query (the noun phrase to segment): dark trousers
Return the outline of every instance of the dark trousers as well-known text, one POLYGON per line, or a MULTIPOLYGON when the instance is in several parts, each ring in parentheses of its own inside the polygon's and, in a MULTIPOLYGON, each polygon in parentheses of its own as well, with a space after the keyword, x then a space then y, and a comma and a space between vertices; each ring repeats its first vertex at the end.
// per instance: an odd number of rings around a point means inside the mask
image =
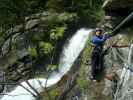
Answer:
POLYGON ((102 47, 94 47, 91 58, 91 63, 92 69, 91 67, 91 72, 93 79, 97 79, 97 77, 103 70, 103 55, 104 57, 102 47))

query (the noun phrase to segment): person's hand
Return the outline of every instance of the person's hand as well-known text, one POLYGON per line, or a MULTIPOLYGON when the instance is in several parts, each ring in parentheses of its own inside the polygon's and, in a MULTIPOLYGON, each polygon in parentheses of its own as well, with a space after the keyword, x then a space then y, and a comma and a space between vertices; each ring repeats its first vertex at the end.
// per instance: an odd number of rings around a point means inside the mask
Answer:
POLYGON ((112 36, 111 32, 105 32, 104 35, 105 38, 108 39, 111 37, 112 37, 112 36))
POLYGON ((108 34, 104 34, 103 37, 104 40, 106 40, 110 37, 109 36, 108 34))
POLYGON ((112 31, 108 31, 110 32, 105 32, 107 33, 109 38, 113 36, 112 31))

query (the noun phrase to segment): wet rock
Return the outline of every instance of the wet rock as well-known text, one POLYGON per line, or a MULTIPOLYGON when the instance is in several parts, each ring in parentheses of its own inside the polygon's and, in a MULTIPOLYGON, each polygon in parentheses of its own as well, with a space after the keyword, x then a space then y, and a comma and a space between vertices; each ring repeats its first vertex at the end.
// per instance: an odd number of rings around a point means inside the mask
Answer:
POLYGON ((10 44, 11 40, 9 38, 4 44, 2 48, 2 55, 4 55, 8 53, 9 52, 11 43, 10 44))
POLYGON ((115 10, 122 9, 133 10, 133 0, 106 0, 103 5, 103 8, 107 10, 115 10))
MULTIPOLYGON (((2 83, 5 79, 4 75, 5 75, 4 71, 1 70, 0 73, 0 82, 2 83)), ((4 89, 5 86, 2 84, 0 84, 0 93, 2 93, 4 89)))
MULTIPOLYGON (((113 26, 113 29, 115 27, 126 17, 133 11, 133 1, 131 0, 105 0, 104 4, 103 5, 103 9, 105 10, 105 14, 108 16, 112 16, 113 18, 111 21, 112 25, 108 25, 107 23, 107 26, 113 26)), ((128 22, 124 27, 128 27, 126 26, 130 27, 132 24, 132 21, 128 22)))
POLYGON ((7 30, 5 34, 7 35, 5 36, 9 36, 13 33, 15 33, 20 32, 20 31, 23 27, 23 25, 16 25, 15 27, 8 30, 7 30))
POLYGON ((39 20, 37 19, 33 19, 35 20, 29 20, 26 24, 25 29, 30 29, 34 27, 39 24, 39 20))
POLYGON ((103 92, 102 90, 102 94, 107 95, 105 96, 110 96, 108 95, 112 94, 112 85, 113 83, 109 80, 105 79, 105 86, 103 92))
POLYGON ((32 19, 37 19, 41 17, 48 16, 49 14, 49 12, 45 11, 41 13, 34 14, 30 16, 25 17, 25 20, 28 21, 32 19))

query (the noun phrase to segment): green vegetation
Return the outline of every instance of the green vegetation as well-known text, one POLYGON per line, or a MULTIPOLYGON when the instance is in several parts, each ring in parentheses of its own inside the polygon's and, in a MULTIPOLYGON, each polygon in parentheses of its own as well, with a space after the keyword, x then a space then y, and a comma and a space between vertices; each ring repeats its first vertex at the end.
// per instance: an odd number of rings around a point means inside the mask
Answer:
POLYGON ((35 48, 28 47, 30 48, 28 48, 29 54, 33 57, 37 57, 37 52, 35 48))
POLYGON ((64 31, 65 31, 65 27, 56 27, 56 29, 53 29, 51 30, 50 39, 54 40, 58 40, 59 38, 63 37, 64 31))
MULTIPOLYGON (((86 70, 89 70, 85 68, 88 68, 86 67, 87 65, 85 64, 89 63, 90 58, 89 60, 91 52, 91 48, 92 50, 91 46, 87 45, 87 46, 84 50, 82 54, 81 61, 81 66, 78 79, 77 78, 77 83, 79 86, 81 90, 82 88, 82 92, 83 90, 84 92, 88 90, 87 86, 88 88, 89 86, 89 82, 90 84, 89 80, 86 79, 89 77, 89 76, 86 70)), ((89 66, 88 67, 89 69, 89 66)))
MULTIPOLYGON (((79 23, 81 27, 83 25, 93 26, 103 18, 101 17, 105 14, 104 13, 101 8, 101 6, 103 2, 103 0, 0 0, 0 47, 2 48, 9 39, 10 41, 10 46, 7 48, 10 48, 8 54, 12 51, 16 51, 16 56, 17 55, 17 51, 26 50, 27 53, 28 51, 28 56, 30 56, 32 63, 32 69, 33 71, 36 66, 35 70, 39 69, 38 67, 42 66, 41 73, 43 68, 46 72, 47 72, 55 70, 58 68, 58 64, 59 54, 60 54, 62 49, 62 45, 64 44, 67 37, 71 36, 73 32, 74 31, 79 27, 79 23), (30 21, 33 26, 33 27, 28 30, 26 29, 27 25, 30 21), (32 20, 38 20, 37 24, 32 20), (19 30, 15 33, 14 34, 14 29, 19 30), (20 26, 18 25, 22 26, 20 29, 15 27, 20 26)), ((84 52, 82 60, 83 65, 82 66, 79 79, 78 80, 79 87, 84 90, 88 85, 87 81, 84 76, 85 71, 84 66, 85 62, 87 62, 89 55, 90 51, 89 47, 86 48, 84 52)), ((54 95, 54 92, 50 94, 54 95)), ((10 65, 6 67, 9 68, 10 65)))
MULTIPOLYGON (((4 69, 7 81, 16 82, 22 81, 27 79, 36 77, 37 78, 48 76, 53 71, 58 69, 59 58, 64 44, 68 38, 70 38, 78 28, 86 26, 89 27, 95 27, 98 22, 103 20, 104 12, 101 7, 105 0, 0 0, 0 47, 1 69, 4 69), (18 26, 22 26, 19 29, 18 26)), ((87 64, 91 55, 92 48, 90 45, 91 38, 90 36, 86 47, 82 53, 80 57, 80 69, 78 74, 76 86, 71 89, 73 90, 69 92, 70 96, 76 95, 75 94, 74 90, 77 86, 83 94, 88 95, 91 100, 99 100, 93 96, 98 92, 94 91, 90 93, 90 90, 95 89, 94 84, 91 83, 88 78, 89 77, 88 73, 89 69, 87 64)), ((66 78, 62 82, 53 87, 49 89, 49 94, 45 93, 43 95, 45 100, 55 100, 55 98, 58 98, 65 87, 64 85, 66 78), (52 96, 49 99, 49 95, 52 96)), ((132 38, 132 30, 129 30, 129 34, 128 38, 122 39, 122 44, 127 43, 127 45, 132 38)), ((111 33, 112 26, 108 23, 106 26, 108 32, 111 33)), ((101 92, 103 87, 98 86, 100 87, 96 90, 99 90, 101 94, 101 92)), ((112 100, 108 96, 106 100, 112 100)))
POLYGON ((62 12, 72 12, 77 13, 81 18, 85 17, 84 18, 89 21, 93 20, 93 22, 96 22, 100 20, 102 16, 103 12, 102 14, 101 6, 104 0, 81 0, 73 0, 69 1, 59 0, 25 0, 17 1, 19 0, 1 0, 0 3, 0 19, 3 19, 1 20, 0 21, 0 27, 2 27, 2 30, 9 29, 17 24, 20 24, 25 22, 25 17, 30 16, 30 15, 44 11, 49 11, 61 13, 62 12))
POLYGON ((92 23, 91 24, 95 23, 101 20, 103 16, 104 13, 102 9, 101 10, 101 5, 102 5, 104 0, 81 0, 83 1, 77 0, 73 0, 74 5, 77 11, 79 16, 81 16, 81 18, 85 18, 87 22, 88 21, 92 23))

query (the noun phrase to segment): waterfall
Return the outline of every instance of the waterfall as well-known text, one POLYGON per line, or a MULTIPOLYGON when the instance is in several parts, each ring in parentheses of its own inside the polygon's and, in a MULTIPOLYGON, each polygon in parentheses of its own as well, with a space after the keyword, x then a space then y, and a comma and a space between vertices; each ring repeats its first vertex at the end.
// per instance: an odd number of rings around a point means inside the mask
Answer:
POLYGON ((38 78, 27 80, 30 85, 32 85, 30 86, 29 86, 26 81, 25 81, 19 84, 23 85, 21 86, 17 86, 14 90, 9 93, 8 92, 6 96, 5 94, 1 100, 33 100, 37 99, 31 94, 37 95, 37 93, 30 87, 33 86, 31 87, 35 87, 33 88, 40 93, 40 92, 44 91, 44 87, 46 86, 47 87, 53 86, 55 84, 60 80, 61 80, 62 76, 66 74, 70 69, 72 65, 76 59, 79 55, 80 53, 84 48, 89 35, 92 31, 91 29, 81 29, 79 30, 78 30, 74 36, 70 39, 68 44, 66 45, 68 46, 64 46, 64 48, 60 58, 59 67, 59 71, 57 72, 53 72, 48 79, 49 80, 47 80, 44 78, 38 78), (23 86, 29 90, 30 91, 28 91, 22 87, 23 86), (47 85, 46 83, 47 82, 47 85))
POLYGON ((132 74, 133 68, 132 69, 133 65, 132 61, 133 57, 132 59, 133 51, 133 45, 132 43, 129 51, 129 53, 127 63, 126 63, 124 68, 122 69, 122 73, 121 74, 119 83, 117 88, 116 91, 114 98, 114 100, 133 100, 133 80, 132 82, 133 78, 133 72, 132 74))

